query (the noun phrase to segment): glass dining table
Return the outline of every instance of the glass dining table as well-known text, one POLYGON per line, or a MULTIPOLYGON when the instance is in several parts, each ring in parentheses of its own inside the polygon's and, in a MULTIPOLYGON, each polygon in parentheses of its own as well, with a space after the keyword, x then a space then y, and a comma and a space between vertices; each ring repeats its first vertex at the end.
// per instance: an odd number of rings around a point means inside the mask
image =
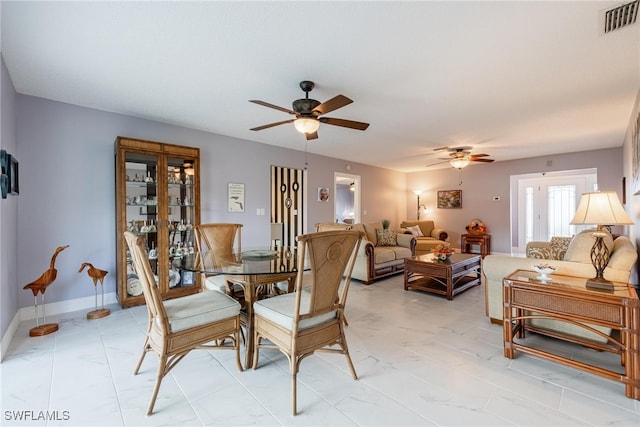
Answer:
POLYGON ((296 247, 273 247, 245 250, 239 253, 221 254, 214 251, 198 252, 173 264, 184 271, 189 271, 200 274, 206 277, 222 275, 230 283, 239 285, 243 288, 244 300, 243 308, 246 316, 245 326, 246 330, 244 364, 245 369, 252 367, 256 343, 253 334, 254 316, 253 305, 260 297, 293 291, 298 270, 297 260, 298 252, 296 247), (284 289, 276 284, 286 284, 286 289, 284 289))

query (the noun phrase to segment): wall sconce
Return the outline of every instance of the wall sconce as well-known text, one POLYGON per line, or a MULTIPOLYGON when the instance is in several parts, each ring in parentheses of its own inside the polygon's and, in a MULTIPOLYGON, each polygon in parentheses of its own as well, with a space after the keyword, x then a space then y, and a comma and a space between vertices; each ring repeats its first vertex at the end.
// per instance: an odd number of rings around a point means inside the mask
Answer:
POLYGON ((420 196, 422 193, 422 191, 420 190, 416 190, 415 193, 417 197, 417 220, 420 220, 420 212, 421 208, 426 210, 426 206, 420 204, 420 196))
POLYGON ((351 192, 355 192, 355 182, 352 182, 349 187, 349 188, 351 192))

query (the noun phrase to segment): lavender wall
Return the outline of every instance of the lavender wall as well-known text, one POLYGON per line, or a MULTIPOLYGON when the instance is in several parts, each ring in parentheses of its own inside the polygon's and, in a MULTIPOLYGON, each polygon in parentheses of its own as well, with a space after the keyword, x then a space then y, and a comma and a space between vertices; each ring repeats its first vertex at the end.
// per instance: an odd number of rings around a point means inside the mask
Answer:
MULTIPOLYGON (((47 302, 63 301, 85 296, 93 296, 93 286, 86 276, 76 273, 81 263, 87 261, 110 272, 105 281, 105 292, 115 291, 115 259, 114 142, 117 135, 199 147, 201 151, 201 197, 203 222, 243 222, 243 245, 269 244, 270 168, 272 164, 303 169, 305 162, 304 152, 291 150, 71 105, 18 94, 16 114, 21 174, 20 217, 17 227, 20 238, 17 246, 18 276, 7 285, 15 288, 36 278, 47 268, 52 254, 57 246, 69 244, 69 248, 59 255, 57 261, 58 277, 47 293, 47 302), (245 213, 228 213, 226 205, 227 182, 245 183, 245 213), (256 208, 264 208, 267 215, 256 216, 256 208)), ((362 176, 364 219, 375 220, 385 217, 398 221, 406 205, 406 174, 350 162, 352 168, 350 173, 362 176)), ((333 188, 334 171, 344 171, 346 161, 308 154, 308 185, 307 230, 311 231, 316 222, 333 221, 333 203, 316 203, 316 187, 321 186, 333 188)), ((18 294, 18 307, 29 307, 33 302, 31 294, 20 290, 18 294)))
MULTIPOLYGON (((17 310, 17 298, 18 290, 16 285, 17 273, 17 225, 19 197, 10 195, 5 199, 0 199, 0 337, 4 335, 17 310)), ((16 93, 3 59, 0 55, 0 147, 16 157, 20 162, 22 154, 17 151, 15 117, 16 93)))

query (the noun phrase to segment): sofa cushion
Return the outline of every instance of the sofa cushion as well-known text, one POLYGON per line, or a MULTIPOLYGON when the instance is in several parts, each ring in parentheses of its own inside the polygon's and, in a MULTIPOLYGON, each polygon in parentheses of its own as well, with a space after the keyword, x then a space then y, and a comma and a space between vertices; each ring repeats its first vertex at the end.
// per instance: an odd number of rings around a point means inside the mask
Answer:
POLYGON ((637 257, 637 253, 629 238, 625 236, 621 236, 615 239, 613 247, 613 251, 611 255, 608 267, 621 270, 630 271, 634 268, 637 257))
POLYGON ((377 246, 397 246, 397 235, 394 231, 387 229, 376 229, 377 241, 377 246))
POLYGON ((376 229, 381 229, 383 228, 381 222, 372 222, 368 223, 361 223, 364 227, 364 231, 366 235, 366 239, 370 241, 375 247, 377 244, 377 238, 376 229))
MULTIPOLYGON (((595 232, 594 228, 589 230, 584 230, 573 238, 566 251, 564 258, 565 261, 581 262, 591 264, 591 258, 590 253, 595 241, 593 234, 595 232)), ((610 253, 613 248, 613 238, 608 232, 606 236, 604 242, 610 253)))
POLYGON ((381 264, 387 262, 396 260, 396 254, 393 249, 396 247, 390 247, 383 246, 374 248, 374 264, 381 264))

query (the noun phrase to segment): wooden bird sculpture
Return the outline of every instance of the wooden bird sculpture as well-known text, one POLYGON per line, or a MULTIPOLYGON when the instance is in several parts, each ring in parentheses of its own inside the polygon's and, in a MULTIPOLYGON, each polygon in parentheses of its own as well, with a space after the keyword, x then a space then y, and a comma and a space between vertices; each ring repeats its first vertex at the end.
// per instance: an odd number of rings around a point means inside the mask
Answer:
POLYGON ((87 271, 88 275, 93 281, 94 286, 95 290, 95 310, 88 313, 87 316, 88 319, 94 319, 104 317, 110 314, 110 310, 105 308, 104 307, 104 296, 103 281, 108 272, 94 267, 91 263, 86 262, 83 263, 78 271, 79 274, 87 267, 89 267, 87 271), (102 303, 102 308, 98 310, 97 301, 97 282, 99 281, 101 285, 102 303))
POLYGON ((69 247, 69 245, 57 247, 51 259, 49 269, 44 272, 39 278, 23 287, 23 289, 27 289, 31 290, 34 296, 34 302, 36 317, 36 327, 30 330, 30 336, 40 336, 55 332, 58 328, 58 324, 54 323, 46 324, 46 315, 44 309, 44 295, 48 286, 54 282, 57 276, 57 271, 55 267, 56 259, 59 253, 69 247), (38 294, 42 294, 41 298, 43 309, 43 324, 39 325, 39 320, 38 303, 37 298, 38 294))

